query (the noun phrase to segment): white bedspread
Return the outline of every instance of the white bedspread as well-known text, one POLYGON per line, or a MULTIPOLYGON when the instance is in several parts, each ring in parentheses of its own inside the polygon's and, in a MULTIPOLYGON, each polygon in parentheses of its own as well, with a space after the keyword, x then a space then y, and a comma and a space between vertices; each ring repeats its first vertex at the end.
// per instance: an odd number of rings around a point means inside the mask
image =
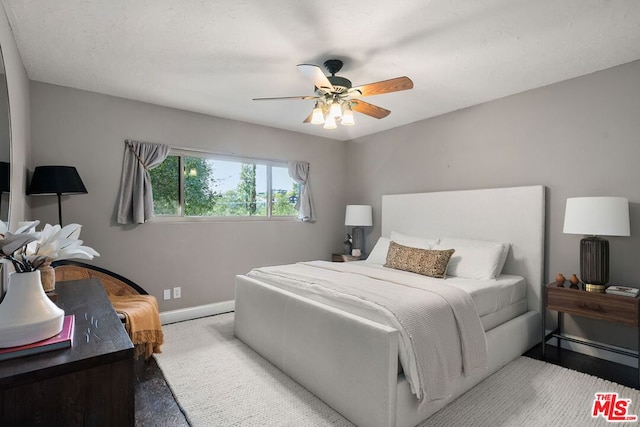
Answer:
POLYGON ((253 269, 248 275, 267 283, 297 293, 315 296, 324 303, 333 300, 354 307, 354 313, 396 328, 400 332, 399 355, 405 374, 414 394, 423 402, 445 399, 451 394, 450 381, 461 375, 468 375, 487 367, 487 351, 485 335, 475 306, 470 296, 461 290, 442 283, 425 282, 418 276, 396 275, 393 271, 376 269, 355 263, 333 263, 322 261, 253 269))

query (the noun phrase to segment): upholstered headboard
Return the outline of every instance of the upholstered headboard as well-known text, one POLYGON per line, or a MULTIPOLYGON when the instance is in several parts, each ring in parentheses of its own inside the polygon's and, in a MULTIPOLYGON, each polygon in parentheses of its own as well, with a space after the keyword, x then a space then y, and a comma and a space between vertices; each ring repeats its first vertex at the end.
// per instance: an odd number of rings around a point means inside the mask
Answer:
POLYGON ((544 277, 545 190, 543 185, 518 187, 391 195, 385 195, 382 199, 382 236, 389 237, 392 231, 423 237, 456 237, 503 242, 509 242, 512 246, 502 273, 519 275, 525 277, 528 285, 527 300, 529 310, 541 311, 541 295, 544 277))

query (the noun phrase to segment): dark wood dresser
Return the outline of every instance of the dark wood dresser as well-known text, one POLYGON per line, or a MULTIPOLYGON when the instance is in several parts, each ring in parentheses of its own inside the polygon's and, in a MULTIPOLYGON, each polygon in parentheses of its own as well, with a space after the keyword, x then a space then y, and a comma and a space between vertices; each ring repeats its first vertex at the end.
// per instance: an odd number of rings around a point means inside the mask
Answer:
POLYGON ((114 311, 105 291, 97 279, 56 283, 57 303, 68 314, 75 314, 75 329, 73 345, 70 349, 60 350, 0 362, 0 426, 134 426, 134 351, 133 346, 121 322, 114 311))

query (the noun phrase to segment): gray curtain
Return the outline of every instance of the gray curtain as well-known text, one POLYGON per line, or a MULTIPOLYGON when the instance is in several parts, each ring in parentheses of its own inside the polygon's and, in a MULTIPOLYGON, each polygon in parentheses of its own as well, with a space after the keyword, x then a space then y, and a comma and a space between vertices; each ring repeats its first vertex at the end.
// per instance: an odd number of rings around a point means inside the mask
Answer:
POLYGON ((288 171, 289 175, 296 183, 300 184, 300 196, 296 204, 296 208, 298 211, 298 218, 303 221, 315 221, 315 216, 309 182, 309 162, 291 161, 288 164, 288 171))
POLYGON ((169 153, 171 146, 160 144, 146 143, 127 140, 125 146, 117 219, 118 224, 136 223, 141 224, 153 217, 153 199, 149 171, 163 162, 169 153))

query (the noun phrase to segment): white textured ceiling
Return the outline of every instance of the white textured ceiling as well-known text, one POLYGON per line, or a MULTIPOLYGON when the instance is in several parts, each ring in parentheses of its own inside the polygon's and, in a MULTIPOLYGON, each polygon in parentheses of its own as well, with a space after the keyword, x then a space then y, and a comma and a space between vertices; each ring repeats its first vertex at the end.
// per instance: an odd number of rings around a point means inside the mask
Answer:
POLYGON ((300 0, 2 0, 21 55, 30 79, 212 115, 341 140, 353 139, 498 98, 640 59, 640 1, 636 0, 366 0, 331 2, 300 0), (366 101, 393 111, 381 121, 356 113, 356 125, 333 130, 302 123, 313 107, 312 101, 251 101, 255 97, 312 95, 313 87, 296 68, 296 63, 320 64, 333 57, 345 61, 340 75, 358 85, 406 75, 415 82, 412 90, 368 97, 366 101))

